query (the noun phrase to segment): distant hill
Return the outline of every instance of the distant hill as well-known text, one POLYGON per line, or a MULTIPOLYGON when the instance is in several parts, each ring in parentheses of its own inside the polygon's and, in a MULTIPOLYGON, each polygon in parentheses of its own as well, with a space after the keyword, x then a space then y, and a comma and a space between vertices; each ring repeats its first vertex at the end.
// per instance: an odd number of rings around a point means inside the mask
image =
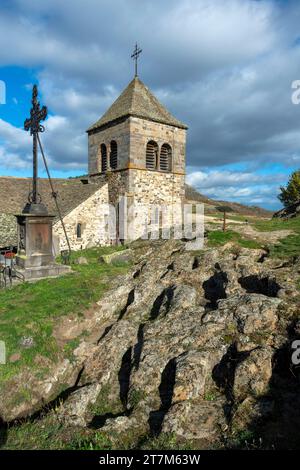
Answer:
MULTIPOLYGON (((216 213, 215 207, 219 205, 225 205, 231 207, 236 214, 261 217, 267 217, 269 218, 273 216, 274 212, 261 208, 257 206, 249 206, 237 203, 220 200, 215 200, 211 199, 200 193, 194 188, 186 183, 185 188, 185 192, 186 200, 191 201, 197 201, 205 204, 205 209, 206 213, 216 213)), ((89 175, 79 175, 81 176, 69 177, 69 179, 87 179, 89 175)))
POLYGON ((272 217, 273 212, 256 206, 249 206, 237 203, 220 200, 214 200, 207 197, 200 193, 194 188, 186 183, 185 188, 186 201, 195 201, 200 202, 205 204, 205 213, 216 213, 216 206, 223 205, 229 206, 235 213, 243 215, 262 217, 272 217))

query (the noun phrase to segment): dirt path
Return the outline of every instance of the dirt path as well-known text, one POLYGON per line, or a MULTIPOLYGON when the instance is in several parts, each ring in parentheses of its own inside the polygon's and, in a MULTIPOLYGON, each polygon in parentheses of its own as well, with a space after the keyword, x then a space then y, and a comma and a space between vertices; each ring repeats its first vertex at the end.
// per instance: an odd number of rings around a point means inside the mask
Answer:
POLYGON ((290 235, 294 233, 292 230, 288 230, 266 231, 258 231, 254 229, 251 225, 244 225, 239 227, 238 231, 243 235, 252 239, 256 240, 260 242, 267 242, 271 244, 275 243, 279 240, 285 238, 290 235))
MULTIPOLYGON (((223 224, 223 220, 219 217, 213 216, 204 216, 204 219, 205 223, 214 222, 214 223, 216 222, 222 224, 223 224)), ((240 221, 228 218, 226 220, 227 224, 245 224, 245 222, 244 221, 240 221)))

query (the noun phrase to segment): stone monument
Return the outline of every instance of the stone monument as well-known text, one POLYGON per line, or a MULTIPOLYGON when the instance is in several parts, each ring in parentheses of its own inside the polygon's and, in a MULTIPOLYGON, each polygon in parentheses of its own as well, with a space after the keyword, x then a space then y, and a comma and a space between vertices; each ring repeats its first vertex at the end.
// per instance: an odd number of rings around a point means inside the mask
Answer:
POLYGON ((44 127, 39 123, 47 118, 47 109, 44 105, 41 109, 38 99, 38 90, 36 85, 34 85, 32 95, 32 107, 30 113, 30 118, 26 119, 24 125, 25 130, 29 131, 33 138, 33 167, 32 190, 29 194, 27 202, 21 214, 16 214, 18 229, 18 250, 16 260, 18 267, 22 270, 25 280, 56 276, 70 271, 70 267, 55 263, 53 252, 52 239, 52 223, 55 215, 48 214, 48 210, 42 202, 41 196, 38 192, 38 154, 39 132, 44 132, 44 127))

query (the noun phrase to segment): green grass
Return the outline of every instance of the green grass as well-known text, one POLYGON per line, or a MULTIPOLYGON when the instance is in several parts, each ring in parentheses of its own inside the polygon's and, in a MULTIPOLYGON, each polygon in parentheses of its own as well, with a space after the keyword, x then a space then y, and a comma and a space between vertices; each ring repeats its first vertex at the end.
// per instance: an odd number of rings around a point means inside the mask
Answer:
POLYGON ((111 388, 109 384, 105 384, 102 388, 95 402, 89 405, 89 409, 90 413, 94 416, 102 416, 109 413, 114 414, 121 413, 124 409, 121 399, 117 399, 117 398, 112 401, 113 393, 110 397, 111 392, 111 388))
POLYGON ((3 443, 1 449, 6 450, 115 450, 127 450, 131 449, 154 450, 195 450, 196 446, 192 441, 184 440, 179 440, 173 433, 162 433, 157 437, 147 436, 137 436, 132 430, 122 435, 114 433, 109 434, 100 430, 95 430, 72 427, 66 427, 56 419, 55 412, 52 412, 40 420, 36 420, 32 421, 28 420, 12 426, 7 429, 0 430, 0 439, 3 443))
POLYGON ((291 258, 300 255, 300 234, 296 235, 295 236, 291 235, 279 241, 279 243, 271 247, 271 248, 270 252, 271 256, 278 258, 291 258))
POLYGON ((113 450, 113 445, 111 441, 108 436, 103 433, 99 432, 95 432, 93 438, 77 438, 72 441, 63 448, 69 450, 91 450, 93 451, 98 450, 113 450))
MULTIPOLYGON (((269 246, 271 257, 282 258, 289 258, 300 255, 300 217, 287 220, 278 219, 262 220, 256 220, 252 225, 254 229, 263 232, 286 230, 292 231, 294 233, 282 239, 273 245, 269 246)), ((262 244, 254 240, 247 239, 233 230, 228 230, 225 232, 218 230, 209 232, 208 237, 208 242, 209 246, 215 247, 223 245, 228 242, 234 242, 242 247, 254 249, 263 247, 262 244)))
POLYGON ((204 400, 209 401, 215 401, 217 397, 217 394, 213 391, 209 391, 207 392, 206 392, 204 396, 204 400))
POLYGON ((300 217, 296 217, 288 220, 282 219, 273 219, 266 221, 259 221, 255 223, 254 228, 262 232, 269 231, 286 230, 290 230, 294 232, 294 233, 282 239, 276 244, 270 247, 270 256, 280 258, 288 258, 300 255, 300 217))
POLYGON ((217 230, 216 231, 212 231, 208 233, 208 245, 214 247, 220 246, 225 244, 229 242, 234 242, 243 247, 252 249, 261 248, 261 244, 254 240, 244 238, 239 234, 235 231, 229 230, 225 232, 217 230))
POLYGON ((0 429, 0 439, 3 443, 2 449, 9 450, 101 450, 110 450, 112 445, 107 436, 103 433, 87 429, 72 427, 65 427, 57 418, 54 410, 39 420, 24 420, 5 429, 5 428, 0 429))
POLYGON ((6 441, 2 449, 10 450, 14 450, 18 449, 21 450, 61 448, 61 446, 57 438, 61 427, 60 423, 51 419, 51 422, 48 418, 47 422, 42 424, 37 421, 33 422, 29 421, 12 426, 7 429, 7 431, 3 429, 2 432, 3 436, 1 440, 6 441))
POLYGON ((174 433, 162 433, 157 437, 150 437, 145 439, 143 443, 138 447, 144 450, 195 450, 196 448, 193 442, 185 440, 180 441, 174 433))
POLYGON ((294 217, 296 218, 288 219, 284 219, 274 218, 267 220, 257 220, 254 224, 254 228, 260 231, 264 231, 287 230, 291 230, 300 233, 300 217, 294 217))
POLYGON ((13 363, 8 361, 6 365, 0 365, 0 384, 11 378, 20 371, 23 366, 28 366, 39 369, 39 375, 47 374, 47 366, 43 369, 35 364, 36 357, 41 356, 51 361, 56 361, 62 353, 66 357, 72 358, 72 352, 78 344, 78 340, 73 340, 63 346, 65 350, 61 350, 52 334, 54 326, 61 317, 69 314, 81 316, 85 310, 101 298, 101 296, 109 286, 109 281, 117 275, 125 273, 129 265, 124 263, 112 265, 101 264, 97 261, 101 255, 110 253, 124 247, 108 247, 80 251, 72 254, 72 261, 81 256, 85 256, 89 260, 89 265, 82 265, 72 264, 73 272, 62 277, 42 280, 34 283, 25 283, 10 289, 0 291, 0 339, 5 342, 8 360, 12 354, 21 354, 20 359, 13 363), (27 349, 19 345, 23 337, 32 337, 33 345, 27 349))

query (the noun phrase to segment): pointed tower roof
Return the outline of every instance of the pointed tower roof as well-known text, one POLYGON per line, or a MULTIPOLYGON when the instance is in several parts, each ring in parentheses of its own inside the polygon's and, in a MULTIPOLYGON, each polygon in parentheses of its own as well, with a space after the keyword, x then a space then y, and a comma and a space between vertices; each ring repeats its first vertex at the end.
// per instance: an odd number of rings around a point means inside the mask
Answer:
POLYGON ((100 119, 87 130, 87 132, 92 131, 119 119, 129 116, 137 117, 180 128, 187 129, 187 126, 172 116, 169 112, 157 99, 138 77, 135 77, 100 119))

